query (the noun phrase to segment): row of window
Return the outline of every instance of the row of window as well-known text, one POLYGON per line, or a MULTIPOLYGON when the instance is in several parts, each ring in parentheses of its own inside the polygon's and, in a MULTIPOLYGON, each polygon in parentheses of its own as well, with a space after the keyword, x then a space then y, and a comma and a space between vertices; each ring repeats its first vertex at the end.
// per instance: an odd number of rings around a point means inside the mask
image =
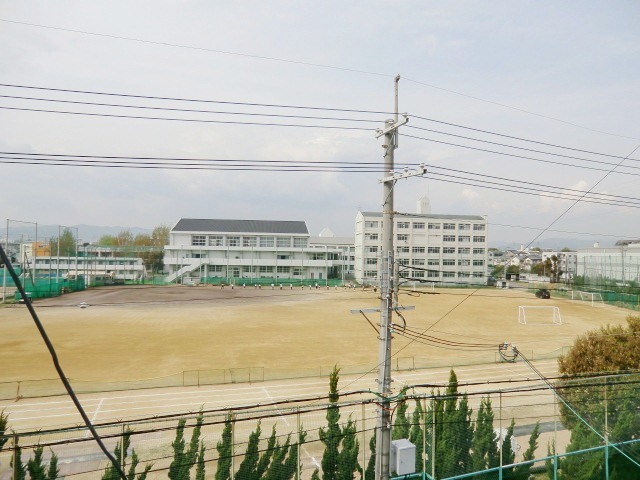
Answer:
MULTIPOLYGON (((428 259, 427 264, 431 266, 435 265, 452 266, 458 265, 459 266, 484 266, 485 264, 484 260, 480 260, 458 259, 443 259, 441 264, 439 259, 428 259)), ((418 266, 425 265, 425 259, 408 259, 402 258, 397 260, 400 265, 409 265, 411 260, 411 265, 418 266)), ((378 259, 374 257, 375 258, 365 258, 365 265, 378 265, 378 259)))
MULTIPOLYGON (((480 278, 484 277, 483 272, 466 272, 444 271, 443 272, 435 271, 415 270, 406 275, 411 278, 430 278, 434 279, 445 278, 480 278)), ((364 278, 377 278, 377 271, 373 270, 364 270, 364 278)))
POLYGON ((308 239, 304 237, 284 237, 262 236, 247 236, 215 235, 191 235, 191 246, 211 246, 218 247, 222 246, 235 247, 263 247, 267 248, 272 247, 285 248, 289 248, 293 245, 294 248, 303 248, 308 246, 308 239))
MULTIPOLYGON (((481 231, 485 231, 485 224, 455 223, 428 223, 428 230, 455 230, 457 225, 458 230, 462 231, 466 230, 481 231)), ((426 222, 417 222, 399 221, 395 223, 397 229, 407 229, 412 228, 415 230, 425 230, 426 222)), ((375 229, 379 227, 380 223, 379 221, 365 221, 365 228, 370 229, 375 229)))
MULTIPOLYGON (((442 235, 442 241, 447 242, 453 242, 457 241, 460 243, 471 243, 472 240, 475 243, 483 243, 486 241, 486 237, 477 235, 476 236, 460 235, 456 237, 455 235, 442 235)), ((365 233, 365 241, 378 241, 380 237, 377 233, 365 233)), ((396 234, 396 240, 399 242, 409 242, 410 238, 410 234, 396 234)))
MULTIPOLYGON (((411 247, 405 246, 400 246, 396 248, 398 253, 404 253, 423 254, 426 252, 430 254, 440 254, 441 248, 439 247, 431 247, 415 246, 411 247)), ((458 247, 457 252, 460 255, 469 255, 472 251, 474 255, 485 255, 485 248, 458 247)), ((445 254, 456 254, 456 248, 457 247, 442 247, 442 253, 445 254)), ((368 253, 378 253, 380 247, 376 246, 369 246, 364 250, 368 253)))

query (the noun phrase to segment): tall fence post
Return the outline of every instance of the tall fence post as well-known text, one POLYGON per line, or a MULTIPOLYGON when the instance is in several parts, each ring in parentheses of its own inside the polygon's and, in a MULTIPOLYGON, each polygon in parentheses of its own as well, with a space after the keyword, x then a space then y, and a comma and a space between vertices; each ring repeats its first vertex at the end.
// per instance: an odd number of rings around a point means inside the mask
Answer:
POLYGON ((125 469, 125 462, 127 451, 126 453, 125 445, 125 441, 126 425, 124 422, 121 427, 121 440, 120 459, 119 459, 121 467, 124 472, 125 469))
POLYGON ((604 378, 604 435, 605 447, 604 451, 605 457, 605 476, 606 480, 610 479, 609 478, 609 451, 608 447, 609 443, 608 413, 608 405, 607 382, 607 375, 604 378))
POLYGON ((432 401, 432 425, 431 456, 431 475, 433 480, 436 480, 435 466, 436 464, 435 458, 436 448, 436 402, 435 397, 432 401))
POLYGON ((503 437, 502 420, 502 390, 500 390, 499 395, 499 433, 500 445, 499 468, 499 474, 498 476, 499 480, 503 480, 503 450, 505 437, 503 437))
POLYGON ((557 442, 557 426, 558 420, 557 405, 558 400, 556 395, 553 396, 554 402, 554 443, 553 454, 554 452, 553 461, 553 473, 554 477, 553 480, 557 480, 558 465, 557 442))

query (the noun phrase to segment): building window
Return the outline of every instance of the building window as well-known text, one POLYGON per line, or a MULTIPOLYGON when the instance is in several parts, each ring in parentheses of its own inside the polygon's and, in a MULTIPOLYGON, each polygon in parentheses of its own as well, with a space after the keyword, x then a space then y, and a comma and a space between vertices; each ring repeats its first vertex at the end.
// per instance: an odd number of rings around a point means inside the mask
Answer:
POLYGON ((471 239, 470 236, 459 236, 458 239, 459 242, 462 243, 470 243, 471 239))
POLYGON ((474 236, 473 239, 474 242, 483 243, 485 242, 485 236, 474 236))
POLYGON ((294 247, 297 248, 303 248, 307 247, 307 238, 298 238, 294 237, 293 242, 294 247))
POLYGON ((470 273, 468 272, 458 272, 458 277, 461 278, 468 278, 470 277, 470 273))
POLYGON ((401 229, 407 229, 410 227, 410 223, 408 222, 398 222, 397 221, 396 228, 401 229))
POLYGON ((302 268, 298 267, 294 267, 292 271, 293 276, 301 276, 303 275, 303 271, 302 268))
POLYGON ((243 237, 243 247, 255 247, 257 244, 257 238, 255 237, 243 237))
POLYGON ((290 248, 291 246, 291 238, 289 237, 277 237, 277 247, 282 248, 290 248))
POLYGON ((311 256, 311 260, 324 260, 325 258, 325 257, 324 253, 312 253, 311 256))
POLYGON ((412 274, 413 277, 418 278, 424 278, 424 271, 413 271, 412 274))
POLYGON ((484 231, 485 229, 485 225, 483 224, 474 224, 473 226, 473 230, 476 231, 484 231))
POLYGON ((365 263, 368 265, 377 265, 377 258, 367 258, 365 263))
POLYGON ((440 276, 438 271, 428 271, 427 274, 427 278, 439 278, 439 276, 440 276))
POLYGON ((379 222, 377 221, 365 221, 365 228, 378 228, 379 222))
POLYGON ((431 266, 439 266, 440 264, 440 260, 438 259, 428 259, 428 263, 427 264, 431 266))
POLYGON ((443 225, 443 229, 446 230, 455 230, 455 224, 453 223, 444 223, 443 225))
POLYGON ((288 274, 290 273, 290 267, 286 266, 277 266, 277 273, 288 274))
POLYGON ((437 223, 429 223, 428 226, 428 230, 440 230, 441 225, 437 223))
POLYGON ((290 255, 282 254, 278 254, 277 257, 278 260, 286 260, 290 259, 290 255))
POLYGON ((455 259, 443 259, 442 264, 444 266, 454 266, 456 262, 455 259))
POLYGON ((213 235, 208 237, 209 245, 210 246, 223 246, 223 236, 219 235, 213 235))
POLYGON ((443 241, 446 242, 455 242, 456 238, 454 235, 443 235, 443 241))
POLYGON ((484 272, 473 272, 473 277, 480 278, 484 276, 483 273, 484 272))
POLYGON ((227 245, 231 247, 235 247, 240 246, 240 237, 238 236, 231 236, 227 237, 227 245))
POLYGON ((466 247, 462 247, 464 248, 458 248, 458 253, 461 254, 465 255, 470 253, 470 248, 466 247))
POLYGON ((455 272, 443 272, 443 278, 455 278, 455 272))
POLYGON ((415 266, 421 266, 425 265, 425 260, 423 259, 412 259, 412 265, 415 266))
POLYGON ((223 268, 223 266, 221 265, 210 265, 209 267, 209 271, 212 272, 222 272, 223 268))
POLYGON ((425 229, 425 223, 423 222, 413 222, 413 229, 425 229))
POLYGON ((398 259, 398 264, 404 266, 405 266, 409 265, 409 259, 405 259, 407 258, 403 259, 398 259))
POLYGON ((473 265, 476 266, 483 266, 484 264, 484 260, 473 260, 473 265))
POLYGON ((273 271, 273 266, 267 266, 261 265, 263 266, 259 266, 259 272, 262 273, 272 273, 273 271))
POLYGON ((412 251, 415 255, 415 253, 421 254, 420 253, 424 254, 426 250, 425 247, 412 247, 412 251))
POLYGON ((274 247, 274 237, 260 237, 260 241, 259 243, 260 247, 274 247))
POLYGON ((446 254, 455 254, 456 249, 454 248, 456 247, 443 247, 443 253, 446 254))
POLYGON ((368 278, 374 278, 377 276, 377 272, 373 270, 368 270, 364 272, 365 277, 368 278))
POLYGON ((369 233, 365 234, 365 240, 368 241, 377 241, 378 239, 378 234, 376 233, 369 233))
POLYGON ((398 234, 397 236, 397 240, 400 241, 407 242, 409 239, 409 235, 405 234, 398 234))
POLYGON ((371 247, 367 247, 366 250, 369 253, 377 253, 378 251, 378 247, 376 246, 369 246, 371 247))
POLYGON ((470 266, 470 260, 466 259, 459 259, 458 262, 458 266, 470 266))
POLYGON ((483 248, 474 248, 473 251, 474 254, 480 254, 484 255, 485 251, 485 249, 483 248))
POLYGON ((458 229, 461 230, 470 230, 471 228, 471 224, 459 224, 458 229))
POLYGON ((431 254, 439 254, 440 252, 440 247, 428 247, 428 253, 431 254))
POLYGON ((400 246, 402 247, 397 247, 397 251, 400 253, 409 253, 410 251, 410 247, 406 246, 400 246))
POLYGON ((205 246, 206 244, 206 236, 204 235, 192 235, 191 238, 191 245, 194 246, 205 246))

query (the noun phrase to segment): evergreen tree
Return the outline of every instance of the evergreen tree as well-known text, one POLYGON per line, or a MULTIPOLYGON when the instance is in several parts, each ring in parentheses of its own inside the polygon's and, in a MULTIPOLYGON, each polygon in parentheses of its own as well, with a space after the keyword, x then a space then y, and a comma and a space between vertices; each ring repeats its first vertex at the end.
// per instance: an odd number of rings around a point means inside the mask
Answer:
MULTIPOLYGON (((515 453, 512 447, 513 431, 514 431, 515 423, 514 419, 512 419, 500 446, 501 450, 502 458, 502 465, 509 465, 515 462, 515 453)), ((504 480, 512 478, 511 476, 513 472, 513 467, 508 467, 503 469, 503 478, 504 480)), ((499 434, 502 435, 502 432, 499 434)))
POLYGON ((205 480, 205 474, 206 470, 205 465, 205 445, 203 440, 200 445, 200 452, 198 456, 196 469, 195 480, 205 480))
POLYGON ((184 436, 184 431, 186 423, 186 419, 180 419, 176 431, 176 436, 172 445, 174 456, 169 468, 168 476, 170 480, 190 480, 190 470, 196 463, 200 441, 200 434, 203 421, 203 416, 201 412, 196 419, 196 423, 193 429, 188 449, 185 451, 186 446, 184 436))
POLYGON ((409 435, 409 431, 410 427, 409 420, 406 414, 408 409, 408 403, 404 399, 399 401, 396 411, 395 410, 396 418, 392 433, 392 440, 403 439, 408 439, 409 435))
POLYGON ((215 480, 229 480, 232 461, 232 418, 230 414, 225 418, 224 428, 221 436, 221 440, 217 443, 216 447, 218 454, 218 462, 215 476, 215 480))
POLYGON ((257 463, 255 472, 253 478, 257 480, 261 479, 268 468, 270 464, 273 455, 281 449, 280 445, 277 445, 276 438, 276 429, 274 424, 271 435, 267 443, 267 447, 260 457, 257 463))
POLYGON ((307 433, 301 429, 298 433, 298 442, 291 445, 288 455, 283 465, 283 469, 279 480, 291 480, 295 475, 298 469, 299 464, 298 463, 299 450, 306 440, 307 433))
POLYGON ((319 469, 316 467, 312 473, 311 478, 311 480, 320 480, 319 469))
POLYGON ((319 433, 321 442, 325 445, 325 449, 322 460, 323 480, 349 480, 354 478, 356 472, 362 473, 362 469, 358 462, 359 443, 357 439, 355 423, 349 418, 345 426, 341 427, 339 422, 340 418, 339 406, 337 404, 339 397, 338 389, 339 371, 336 365, 331 373, 329 379, 329 404, 326 415, 327 423, 327 429, 320 428, 319 433))
POLYGON ((30 480, 55 480, 58 478, 59 472, 57 465, 58 460, 56 455, 52 452, 50 461, 48 467, 45 464, 43 460, 43 446, 36 446, 34 450, 34 457, 27 462, 26 468, 29 474, 30 480))
MULTIPOLYGON (((475 431, 473 435, 472 450, 472 467, 474 471, 481 471, 499 466, 499 454, 497 450, 496 438, 493 427, 494 418, 490 398, 486 397, 481 400, 481 404, 478 413, 475 431)), ((494 474, 487 474, 478 478, 490 478, 494 474)))
POLYGON ((26 465, 22 463, 22 450, 20 446, 16 444, 15 448, 15 452, 11 459, 10 464, 11 467, 15 473, 13 479, 14 480, 26 480, 26 465), (15 466, 14 463, 14 458, 15 460, 15 466))
POLYGON ((52 451, 48 469, 47 472, 47 480, 57 480, 59 475, 59 469, 57 465, 58 463, 58 458, 56 454, 52 451))
POLYGON ((271 461, 264 477, 258 477, 259 479, 268 480, 281 480, 285 472, 284 463, 290 448, 290 434, 283 445, 278 442, 277 441, 272 450, 271 461))
POLYGON ((244 458, 240 465, 236 474, 235 478, 239 480, 255 480, 255 472, 256 472, 259 459, 259 444, 261 433, 261 426, 259 421, 255 431, 250 434, 244 458))
MULTIPOLYGON (((123 451, 126 458, 129 449, 130 443, 130 439, 132 432, 128 427, 124 433, 121 441, 118 441, 114 449, 113 456, 115 459, 118 466, 122 466, 120 464, 123 451)), ((109 463, 105 469, 105 471, 102 477, 102 480, 121 480, 119 472, 116 466, 111 463, 109 463)))
MULTIPOLYGON (((539 426, 539 422, 537 422, 530 436, 529 441, 529 445, 523 456, 523 462, 529 461, 535 459, 535 451, 538 445, 538 440, 540 432, 539 426)), ((527 480, 530 476, 532 464, 528 464, 524 465, 517 465, 514 470, 513 475, 514 480, 527 480)))
POLYGON ((1 412, 0 410, 0 453, 8 440, 8 439, 9 438, 4 436, 6 429, 7 431, 8 420, 8 416, 6 415, 5 414, 3 409, 1 412))
POLYGON ((411 426, 409 434, 409 440, 416 448, 416 472, 422 471, 423 467, 423 439, 424 435, 423 424, 425 420, 425 416, 420 399, 416 398, 415 401, 416 405, 412 417, 411 426))
POLYGON ((376 449, 376 433, 377 429, 374 429, 374 433, 369 442, 370 455, 364 475, 364 480, 375 480, 375 471, 376 449))

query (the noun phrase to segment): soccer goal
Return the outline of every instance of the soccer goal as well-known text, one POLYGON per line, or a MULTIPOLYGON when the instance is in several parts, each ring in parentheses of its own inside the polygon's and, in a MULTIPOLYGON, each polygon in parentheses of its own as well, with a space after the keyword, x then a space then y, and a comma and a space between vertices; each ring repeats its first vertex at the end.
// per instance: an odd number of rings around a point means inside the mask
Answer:
POLYGON ((604 303, 601 293, 597 292, 572 291, 571 291, 571 296, 572 300, 590 301, 592 307, 598 305, 603 305, 604 303))
POLYGON ((541 325, 561 325, 563 324, 560 312, 559 307, 555 306, 518 306, 518 324, 541 325))

